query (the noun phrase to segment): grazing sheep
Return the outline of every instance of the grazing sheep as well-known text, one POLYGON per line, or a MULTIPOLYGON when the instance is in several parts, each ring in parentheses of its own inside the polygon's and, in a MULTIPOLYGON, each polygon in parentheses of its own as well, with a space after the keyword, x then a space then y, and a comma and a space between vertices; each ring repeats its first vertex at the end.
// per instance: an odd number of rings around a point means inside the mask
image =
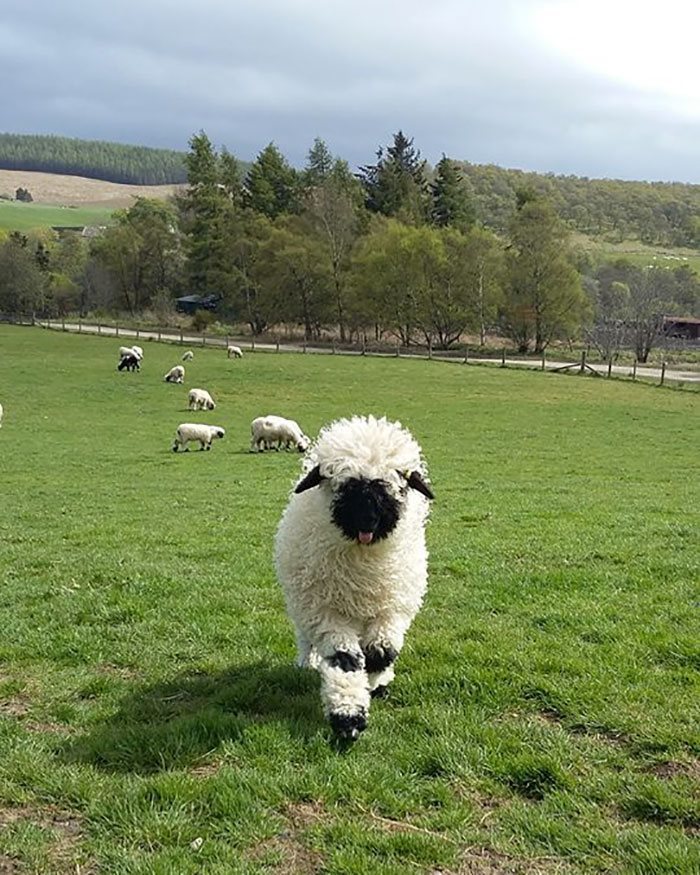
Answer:
POLYGON ((238 346, 232 345, 227 346, 227 357, 229 358, 233 357, 238 358, 242 358, 243 356, 242 350, 238 346))
POLYGON ((289 448, 294 447, 301 452, 305 452, 311 442, 295 421, 274 415, 268 415, 254 419, 251 424, 251 452, 272 449, 289 448))
POLYGON ((182 361, 190 361, 194 358, 194 354, 193 351, 189 350, 184 353, 182 357, 182 361))
POLYGON ((425 529, 432 493, 418 442, 397 422, 357 416, 337 421, 324 428, 304 459, 302 479, 297 483, 278 528, 275 541, 276 568, 296 634, 299 665, 317 668, 321 676, 321 693, 324 710, 334 731, 342 738, 353 740, 366 728, 370 698, 385 696, 394 674, 393 665, 403 645, 405 635, 422 602, 427 583, 427 555, 425 529))
POLYGON ((143 357, 143 351, 141 347, 137 346, 129 347, 121 346, 119 349, 119 353, 120 359, 131 355, 135 355, 140 361, 143 357))
POLYGON ((128 371, 140 370, 140 365, 138 357, 132 353, 122 357, 117 367, 118 372, 126 369, 128 371))
POLYGON ((176 431, 176 437, 172 448, 173 452, 177 452, 179 447, 183 447, 185 452, 190 451, 186 444, 191 441, 198 441, 200 444, 200 450, 211 450, 211 444, 213 439, 222 439, 225 435, 225 430, 221 427, 204 424, 184 423, 179 425, 176 431))
POLYGON ((185 367, 178 365, 170 369, 164 376, 164 381, 169 382, 182 384, 184 382, 185 374, 185 367))
POLYGON ((191 410, 206 409, 211 410, 215 409, 216 405, 209 392, 203 389, 194 388, 189 391, 188 396, 189 407, 191 410))

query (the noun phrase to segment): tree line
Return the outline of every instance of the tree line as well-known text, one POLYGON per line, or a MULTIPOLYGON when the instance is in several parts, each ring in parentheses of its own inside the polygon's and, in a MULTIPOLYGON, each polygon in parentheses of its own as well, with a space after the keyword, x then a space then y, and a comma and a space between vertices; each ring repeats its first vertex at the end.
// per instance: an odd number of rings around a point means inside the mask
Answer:
POLYGON ((130 209, 117 212, 105 234, 88 242, 75 235, 44 239, 14 234, 0 246, 0 311, 63 314, 98 310, 167 318, 178 295, 196 293, 220 298, 215 319, 242 324, 255 336, 278 330, 280 325, 298 326, 309 341, 332 334, 345 343, 367 337, 408 346, 418 342, 445 349, 456 347, 468 332, 484 345, 490 332, 509 338, 519 352, 541 352, 556 340, 587 340, 608 356, 616 356, 623 343, 635 345, 642 361, 660 335, 662 314, 699 312, 700 281, 691 269, 638 268, 624 261, 594 264, 572 246, 570 230, 550 198, 534 187, 519 187, 500 233, 480 223, 473 188, 463 167, 444 156, 432 172, 409 137, 400 131, 356 174, 318 138, 310 148, 303 170, 293 168, 273 142, 263 149, 246 171, 227 150, 217 151, 203 131, 193 136, 185 160, 189 185, 168 202, 139 198, 130 209), (653 335, 650 343, 641 339, 642 331, 653 335))
POLYGON ((187 175, 184 152, 99 141, 91 141, 48 135, 23 135, 0 133, 0 169, 22 170, 74 175, 120 183, 151 185, 186 182, 187 175))

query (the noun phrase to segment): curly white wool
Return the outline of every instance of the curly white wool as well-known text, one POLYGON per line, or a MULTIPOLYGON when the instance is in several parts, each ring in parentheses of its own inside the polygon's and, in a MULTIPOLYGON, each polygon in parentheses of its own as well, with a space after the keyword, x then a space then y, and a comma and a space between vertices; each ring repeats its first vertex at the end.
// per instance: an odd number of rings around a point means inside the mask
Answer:
POLYGON ((185 367, 178 365, 170 369, 164 376, 164 381, 183 384, 185 376, 185 367))
POLYGON ((322 675, 322 699, 326 715, 336 720, 356 721, 351 737, 363 728, 372 690, 384 687, 394 678, 393 659, 379 671, 345 670, 333 662, 339 652, 366 654, 371 647, 399 653, 409 626, 420 607, 427 585, 427 551, 424 532, 430 506, 425 496, 407 485, 410 472, 428 476, 418 443, 399 423, 369 416, 340 420, 323 429, 304 460, 303 469, 307 474, 318 465, 322 479, 318 486, 291 496, 276 533, 275 558, 278 577, 284 591, 288 613, 295 627, 300 664, 316 667, 322 675), (331 517, 333 498, 341 484, 351 477, 383 481, 399 505, 399 521, 388 537, 369 546, 347 539, 331 517))
POLYGON ((192 388, 188 394, 188 402, 190 410, 206 409, 211 410, 215 409, 216 405, 210 393, 206 390, 198 388, 192 388))
POLYGON ((260 451, 275 448, 281 448, 288 449, 293 447, 302 452, 308 448, 311 442, 309 438, 305 435, 296 421, 275 415, 268 415, 255 418, 251 424, 251 451, 260 451))
POLYGON ((176 436, 174 444, 172 448, 175 453, 181 448, 188 452, 187 442, 195 441, 200 443, 200 450, 211 449, 211 444, 214 439, 222 439, 225 435, 225 430, 218 426, 196 423, 181 423, 176 430, 176 436))

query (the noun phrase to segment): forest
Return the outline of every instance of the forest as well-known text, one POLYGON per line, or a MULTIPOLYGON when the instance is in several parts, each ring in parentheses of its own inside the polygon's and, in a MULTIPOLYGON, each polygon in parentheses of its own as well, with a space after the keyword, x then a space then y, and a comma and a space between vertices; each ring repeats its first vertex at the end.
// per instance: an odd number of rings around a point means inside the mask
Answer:
MULTIPOLYGON (((169 202, 138 198, 131 208, 117 212, 104 234, 89 241, 77 235, 10 235, 0 246, 0 313, 108 313, 144 316, 161 325, 174 318, 174 299, 183 294, 215 295, 219 301, 217 312, 195 314, 197 328, 214 321, 241 326, 254 336, 279 331, 282 325, 311 341, 331 337, 350 343, 363 339, 407 345, 419 343, 446 349, 460 346, 468 334, 484 347, 491 335, 508 339, 518 351, 540 353, 555 341, 587 342, 610 360, 629 346, 642 362, 663 336, 665 315, 700 316, 700 279, 687 263, 637 265, 621 259, 597 261, 574 245, 569 211, 577 189, 571 182, 571 201, 566 202, 538 178, 516 173, 485 213, 485 189, 471 167, 444 157, 431 169, 410 137, 399 131, 356 173, 319 138, 313 142, 302 170, 295 169, 271 142, 246 169, 226 150, 217 151, 204 131, 192 136, 185 158, 187 186, 169 202)), ((690 226, 699 216, 689 208, 687 222, 690 226)))
POLYGON ((141 185, 154 185, 185 182, 187 178, 183 152, 99 141, 91 141, 55 136, 0 133, 0 169, 36 171, 80 176, 114 182, 141 185))

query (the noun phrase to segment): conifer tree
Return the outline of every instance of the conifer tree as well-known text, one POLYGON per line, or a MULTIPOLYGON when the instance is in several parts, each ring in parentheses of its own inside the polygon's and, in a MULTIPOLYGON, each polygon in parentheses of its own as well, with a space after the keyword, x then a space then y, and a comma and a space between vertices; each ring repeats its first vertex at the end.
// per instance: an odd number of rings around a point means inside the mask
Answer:
POLYGON ((431 187, 431 191, 433 200, 431 214, 433 224, 439 227, 452 227, 458 230, 465 231, 472 227, 475 221, 475 211, 471 200, 469 185, 461 174, 457 165, 444 155, 436 167, 435 179, 431 187))
POLYGON ((269 143, 257 157, 246 177, 244 202, 247 207, 272 219, 284 213, 296 213, 299 208, 299 183, 298 174, 288 163, 274 143, 269 143))
POLYGON ((413 146, 413 139, 407 138, 400 129, 394 136, 392 144, 385 151, 381 147, 377 152, 377 164, 360 167, 359 177, 365 189, 367 209, 415 225, 422 224, 427 219, 429 212, 429 193, 425 171, 425 161, 421 159, 420 152, 413 146))

